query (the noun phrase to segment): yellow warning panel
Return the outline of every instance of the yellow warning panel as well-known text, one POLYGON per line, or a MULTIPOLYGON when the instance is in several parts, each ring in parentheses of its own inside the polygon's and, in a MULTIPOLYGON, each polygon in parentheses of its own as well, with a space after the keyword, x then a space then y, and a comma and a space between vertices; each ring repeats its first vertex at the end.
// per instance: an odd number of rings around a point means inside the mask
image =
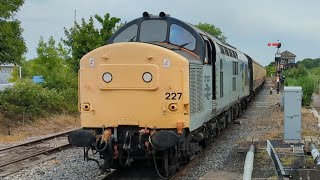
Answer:
POLYGON ((139 65, 125 64, 117 65, 109 64, 107 65, 100 65, 98 70, 100 78, 99 83, 99 88, 102 89, 138 89, 153 90, 158 88, 158 82, 159 66, 152 64, 147 64, 139 65))

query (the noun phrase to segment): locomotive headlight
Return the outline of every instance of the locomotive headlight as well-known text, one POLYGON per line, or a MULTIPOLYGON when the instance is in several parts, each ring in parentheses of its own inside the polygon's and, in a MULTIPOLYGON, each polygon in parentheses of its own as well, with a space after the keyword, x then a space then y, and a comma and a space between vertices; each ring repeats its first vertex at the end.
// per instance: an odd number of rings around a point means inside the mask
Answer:
POLYGON ((108 72, 107 72, 105 73, 104 73, 102 77, 103 79, 106 83, 110 83, 112 80, 112 74, 108 72))
POLYGON ((178 110, 178 104, 176 103, 171 103, 171 105, 170 103, 168 107, 170 111, 174 111, 173 112, 178 110))
POLYGON ((148 83, 152 81, 152 74, 148 72, 145 72, 142 77, 145 82, 148 83))
POLYGON ((82 106, 84 111, 90 111, 90 104, 88 103, 84 103, 82 106))

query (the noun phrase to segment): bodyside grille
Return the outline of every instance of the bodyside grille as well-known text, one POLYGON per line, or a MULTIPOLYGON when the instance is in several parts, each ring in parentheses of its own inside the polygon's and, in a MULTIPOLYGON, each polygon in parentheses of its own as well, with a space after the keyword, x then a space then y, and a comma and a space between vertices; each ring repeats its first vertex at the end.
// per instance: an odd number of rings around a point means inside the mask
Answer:
POLYGON ((194 114, 200 112, 204 110, 203 99, 203 69, 202 65, 192 64, 190 64, 190 104, 190 108, 191 114, 194 114))

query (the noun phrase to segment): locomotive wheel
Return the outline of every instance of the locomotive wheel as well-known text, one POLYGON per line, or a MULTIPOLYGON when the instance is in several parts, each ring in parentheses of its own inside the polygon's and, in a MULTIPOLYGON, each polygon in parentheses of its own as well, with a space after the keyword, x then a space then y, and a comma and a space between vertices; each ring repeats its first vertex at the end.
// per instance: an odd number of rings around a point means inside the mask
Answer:
POLYGON ((224 114, 222 118, 223 124, 223 129, 227 128, 228 126, 228 118, 226 114, 225 115, 224 114))
POLYGON ((163 166, 165 177, 170 177, 174 175, 176 171, 177 163, 176 161, 178 154, 176 153, 174 148, 169 148, 171 149, 164 150, 163 155, 163 166))
POLYGON ((161 179, 169 179, 173 177, 177 169, 178 164, 177 160, 178 154, 175 149, 176 148, 169 148, 171 149, 166 149, 162 151, 161 152, 162 158, 158 159, 156 163, 155 156, 153 157, 154 159, 154 163, 156 171, 158 175, 161 179), (158 167, 161 167, 159 170, 158 167))
POLYGON ((111 140, 110 140, 106 143, 108 143, 107 147, 105 151, 101 152, 101 156, 102 155, 104 160, 102 165, 101 168, 101 173, 104 173, 113 166, 113 148, 111 140))
POLYGON ((169 155, 168 151, 170 150, 165 150, 163 155, 164 167, 165 176, 168 177, 169 177, 170 173, 169 160, 169 155))

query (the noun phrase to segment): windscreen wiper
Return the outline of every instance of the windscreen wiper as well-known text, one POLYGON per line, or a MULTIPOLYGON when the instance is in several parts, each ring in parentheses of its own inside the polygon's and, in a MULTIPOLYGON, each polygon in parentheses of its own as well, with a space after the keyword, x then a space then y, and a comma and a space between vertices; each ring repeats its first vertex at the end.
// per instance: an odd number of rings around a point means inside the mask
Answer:
POLYGON ((127 42, 133 42, 133 41, 136 36, 134 36, 127 42))
POLYGON ((178 46, 178 47, 182 48, 186 48, 184 47, 188 45, 193 42, 190 42, 192 41, 179 45, 178 46))

